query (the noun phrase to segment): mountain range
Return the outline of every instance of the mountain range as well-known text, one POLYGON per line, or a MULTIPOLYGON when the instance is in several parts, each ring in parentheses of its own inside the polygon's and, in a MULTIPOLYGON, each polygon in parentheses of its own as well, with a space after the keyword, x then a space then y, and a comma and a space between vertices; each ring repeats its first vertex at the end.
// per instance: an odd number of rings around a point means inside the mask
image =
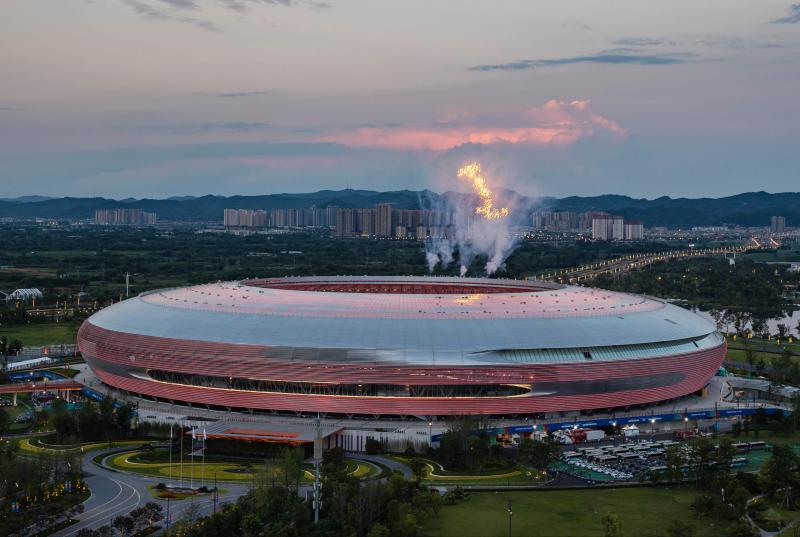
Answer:
MULTIPOLYGON (((409 209, 436 207, 464 194, 449 192, 441 194, 426 190, 416 191, 405 190, 385 192, 347 189, 343 190, 324 190, 310 193, 276 194, 252 196, 178 196, 167 199, 134 199, 116 200, 96 197, 89 198, 29 196, 12 199, 0 199, 0 217, 80 219, 94 218, 94 210, 122 207, 134 207, 157 213, 160 221, 221 221, 224 208, 271 209, 337 206, 354 208, 371 207, 378 203, 391 203, 395 208, 409 209)), ((563 198, 529 198, 505 191, 504 197, 516 197, 517 207, 525 207, 524 211, 549 210, 582 212, 589 211, 603 211, 622 216, 629 220, 642 220, 646 226, 664 226, 672 228, 729 224, 745 226, 769 226, 771 216, 784 215, 788 226, 800 226, 800 193, 769 193, 761 191, 718 198, 674 198, 638 199, 620 195, 606 195, 587 197, 574 196, 563 198)))

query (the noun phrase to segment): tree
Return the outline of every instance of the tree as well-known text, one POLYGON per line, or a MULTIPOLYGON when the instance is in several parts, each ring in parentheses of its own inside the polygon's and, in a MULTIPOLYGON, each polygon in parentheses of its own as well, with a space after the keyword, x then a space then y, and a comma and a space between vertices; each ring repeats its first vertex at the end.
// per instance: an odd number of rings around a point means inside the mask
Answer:
POLYGON ((739 520, 727 529, 726 537, 756 537, 761 534, 747 522, 743 520, 739 520))
POLYGON ((301 447, 287 447, 281 449, 278 461, 278 466, 284 481, 284 485, 287 489, 296 491, 303 472, 302 466, 303 452, 301 447))
POLYGON ((732 425, 732 431, 731 431, 734 437, 737 438, 742 434, 742 424, 739 420, 732 425))
POLYGON ((521 442, 518 451, 518 456, 521 463, 528 465, 539 470, 546 470, 549 464, 556 460, 561 452, 558 447, 549 437, 543 441, 527 438, 521 442))
POLYGON ((368 437, 365 442, 365 452, 368 454, 380 454, 384 451, 380 441, 375 439, 371 437, 368 437))
POLYGON ((674 519, 667 528, 667 537, 695 537, 697 534, 697 526, 684 520, 678 519, 674 519))
POLYGON ((376 523, 372 527, 366 537, 391 537, 391 532, 387 527, 380 523, 376 523))
POLYGON ((116 425, 120 432, 121 433, 126 436, 129 434, 131 427, 131 422, 134 415, 134 411, 130 404, 122 404, 115 410, 116 421, 116 425))
POLYGON ((789 333, 789 329, 787 325, 782 323, 778 323, 780 324, 777 324, 778 336, 781 340, 784 340, 788 334, 789 333))
POLYGON ((754 334, 761 335, 765 332, 766 322, 762 317, 754 317, 751 324, 752 330, 754 334))
POLYGON ((745 357, 749 367, 749 373, 753 374, 756 355, 754 350, 748 346, 745 350, 745 357))
POLYGON ((800 392, 796 392, 798 393, 793 394, 791 401, 792 411, 791 415, 792 417, 793 428, 797 431, 798 425, 798 420, 800 417, 798 414, 800 414, 800 392))
POLYGON ((52 405, 51 414, 56 433, 58 443, 63 443, 75 432, 75 422, 72 416, 67 409, 66 402, 62 399, 59 398, 54 400, 52 405))
POLYGON ((115 408, 116 402, 113 397, 105 397, 98 403, 99 419, 99 423, 100 429, 106 440, 110 441, 116 428, 115 408))
POLYGON ((23 349, 23 343, 17 339, 10 341, 4 336, 0 336, 0 356, 2 359, 2 369, 0 372, 0 379, 5 379, 6 377, 8 360, 9 356, 13 356, 23 349))
POLYGON ((764 487, 772 498, 780 497, 783 505, 787 508, 793 507, 795 494, 800 487, 800 459, 791 447, 777 444, 773 448, 771 456, 760 470, 760 478, 764 487))
POLYGON ((126 537, 133 534, 134 530, 134 522, 132 518, 128 516, 119 515, 115 518, 112 523, 113 527, 117 530, 122 537, 126 537))
POLYGON ((425 477, 427 465, 424 460, 418 457, 413 457, 409 462, 409 466, 414 476, 415 482, 419 485, 425 477))
POLYGON ((10 420, 7 414, 4 410, 0 408, 0 438, 6 433, 9 427, 10 420))
POLYGON ((785 346, 779 358, 773 359, 772 366, 772 373, 770 376, 770 380, 779 383, 785 383, 791 368, 792 362, 792 355, 791 350, 785 346))
POLYGON ((619 518, 615 513, 608 512, 602 517, 601 521, 604 532, 604 537, 622 537, 622 524, 619 518))

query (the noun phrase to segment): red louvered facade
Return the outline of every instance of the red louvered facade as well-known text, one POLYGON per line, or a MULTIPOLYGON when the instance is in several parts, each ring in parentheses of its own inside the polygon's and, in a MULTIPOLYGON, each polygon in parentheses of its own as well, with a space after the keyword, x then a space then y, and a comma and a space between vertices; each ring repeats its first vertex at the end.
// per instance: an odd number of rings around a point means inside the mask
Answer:
POLYGON ((471 366, 454 365, 436 366, 338 361, 328 362, 284 358, 268 346, 219 343, 139 335, 110 330, 96 326, 89 319, 81 328, 78 338, 81 351, 89 365, 104 383, 132 393, 160 399, 205 406, 285 412, 314 413, 318 412, 348 415, 412 415, 441 416, 467 414, 505 415, 622 407, 663 401, 688 395, 702 389, 721 364, 726 352, 724 343, 712 348, 651 358, 602 360, 581 362, 506 364, 471 366), (373 385, 458 387, 481 386, 510 386, 526 388, 526 394, 509 396, 444 397, 325 395, 311 392, 325 388, 333 392, 336 385, 361 386, 373 385), (244 381, 265 381, 311 387, 308 394, 197 385, 197 378, 227 379, 244 381), (183 375, 186 381, 168 382, 152 378, 154 373, 183 375))

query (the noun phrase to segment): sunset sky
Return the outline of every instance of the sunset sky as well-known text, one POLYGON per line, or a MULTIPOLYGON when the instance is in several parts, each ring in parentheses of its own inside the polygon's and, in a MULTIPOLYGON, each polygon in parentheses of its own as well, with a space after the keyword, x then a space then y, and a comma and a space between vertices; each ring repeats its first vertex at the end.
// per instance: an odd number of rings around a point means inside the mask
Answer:
POLYGON ((455 172, 466 160, 479 158, 490 175, 503 185, 530 195, 722 196, 745 191, 799 191, 800 182, 800 4, 770 0, 676 0, 668 2, 601 0, 467 2, 463 1, 291 0, 4 0, 0 28, 0 198, 25 195, 135 197, 217 194, 257 194, 346 188, 447 190, 459 187, 455 172))

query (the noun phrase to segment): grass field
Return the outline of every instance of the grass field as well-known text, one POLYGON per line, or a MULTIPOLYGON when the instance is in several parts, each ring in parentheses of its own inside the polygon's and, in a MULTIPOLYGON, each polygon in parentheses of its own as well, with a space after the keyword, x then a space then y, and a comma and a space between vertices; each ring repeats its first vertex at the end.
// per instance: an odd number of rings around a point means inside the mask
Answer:
MULTIPOLYGON (((736 364, 746 366, 748 365, 745 351, 738 349, 728 349, 726 361, 723 366, 726 364, 728 360, 732 360, 736 364)), ((759 360, 763 358, 766 367, 770 367, 772 365, 772 361, 780 358, 781 354, 778 352, 773 353, 769 352, 764 352, 754 351, 754 366, 758 364, 759 360)), ((791 358, 792 361, 800 361, 800 356, 794 355, 791 358)))
POLYGON ((697 524, 697 537, 725 536, 724 530, 709 519, 697 519, 689 508, 695 493, 684 489, 644 488, 560 491, 490 492, 472 493, 467 501, 443 508, 438 516, 430 518, 423 527, 424 534, 433 537, 504 537, 508 535, 507 501, 512 500, 512 536, 563 537, 591 537, 604 535, 600 518, 607 512, 615 513, 621 519, 623 535, 641 537, 664 535, 668 522, 674 519, 688 520, 697 524))
MULTIPOLYGON (((250 481, 254 479, 271 479, 278 476, 278 467, 272 464, 265 465, 263 461, 250 464, 237 460, 220 460, 216 458, 206 459, 204 471, 200 459, 196 459, 193 465, 185 458, 183 464, 174 460, 171 469, 169 462, 160 460, 163 454, 159 453, 154 457, 152 453, 146 453, 138 451, 130 451, 107 458, 107 464, 116 469, 164 478, 203 479, 211 479, 216 472, 217 480, 226 481, 250 481)), ((373 467, 354 460, 346 459, 349 474, 357 478, 364 479, 377 474, 377 470, 373 467)), ((304 469, 302 476, 303 481, 313 481, 314 477, 311 471, 304 469)))
POLYGON ((77 325, 70 323, 33 323, 25 325, 15 325, 0 327, 0 336, 4 336, 9 340, 19 339, 24 346, 37 346, 57 344, 70 344, 75 342, 75 334, 77 329, 77 325))
POLYGON ((52 368, 47 370, 67 378, 73 378, 80 372, 78 369, 68 368, 58 367, 60 368, 52 368))

